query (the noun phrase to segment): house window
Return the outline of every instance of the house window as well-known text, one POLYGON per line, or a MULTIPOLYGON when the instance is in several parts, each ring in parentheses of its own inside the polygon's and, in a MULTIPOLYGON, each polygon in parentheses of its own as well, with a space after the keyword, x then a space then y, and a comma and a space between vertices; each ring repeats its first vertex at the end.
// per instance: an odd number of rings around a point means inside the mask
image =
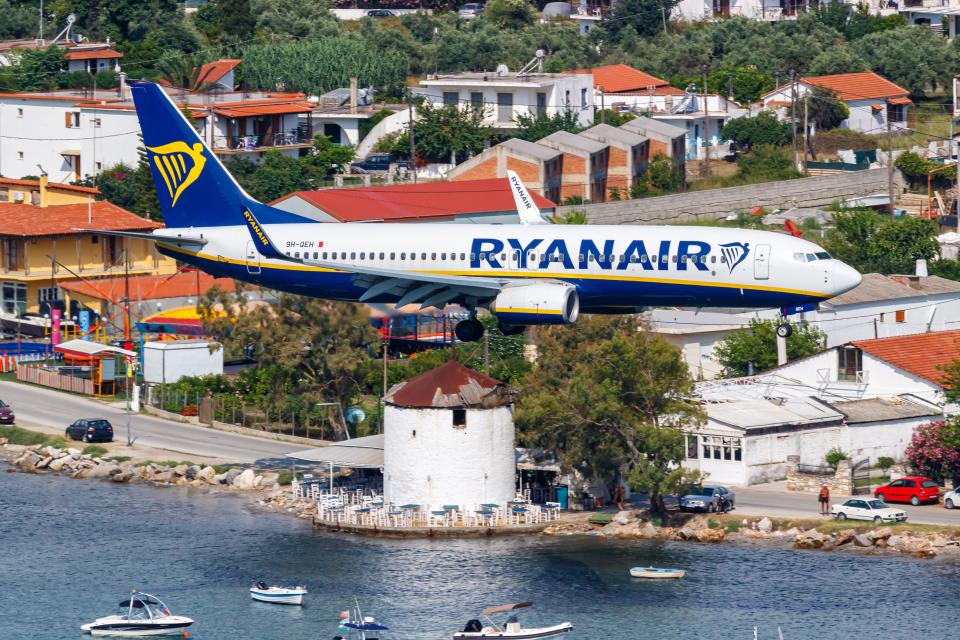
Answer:
POLYGON ((898 323, 904 323, 905 321, 905 310, 898 310, 896 311, 895 312, 895 321, 898 323))
POLYGON ((565 98, 564 103, 567 110, 569 110, 571 106, 571 94, 569 90, 565 90, 565 98))
POLYGON ((62 299, 60 287, 43 287, 38 290, 39 296, 39 302, 41 305, 48 303, 59 301, 62 299))
POLYGON ((484 103, 483 96, 482 92, 471 92, 470 97, 470 102, 472 109, 478 112, 482 112, 484 109, 484 103))
POLYGON ((547 94, 539 91, 536 95, 536 114, 541 116, 546 114, 546 106, 547 94))
POLYGON ((16 315, 25 313, 27 304, 27 292, 25 283, 5 282, 2 285, 2 297, 0 301, 4 312, 16 315))
POLYGON ((22 118, 24 114, 24 112, 23 108, 17 108, 16 118, 22 118))
POLYGON ((80 126, 80 111, 74 112, 65 112, 65 124, 66 128, 75 128, 80 126))
POLYGON ((458 92, 443 92, 443 96, 442 98, 444 106, 457 106, 459 100, 459 96, 458 92))
POLYGON ((4 249, 5 267, 7 271, 16 271, 22 268, 20 257, 21 255, 21 241, 16 239, 11 239, 9 238, 4 240, 4 249))
POLYGON ((39 190, 31 190, 30 194, 31 196, 31 204, 35 206, 40 205, 40 194, 39 190))
POLYGON ((899 104, 887 104, 887 117, 891 123, 899 123, 906 120, 905 113, 905 105, 899 104))
POLYGON ((452 423, 454 427, 462 428, 466 427, 466 409, 454 409, 452 412, 452 423))
POLYGON ((585 88, 581 88, 581 108, 585 110, 588 106, 588 90, 585 88))
POLYGON ((497 121, 503 123, 513 122, 513 93, 498 93, 497 96, 498 111, 497 116, 497 121))
POLYGON ((96 117, 92 118, 92 123, 94 127, 99 128, 101 127, 101 120, 99 117, 96 117))
POLYGON ((862 351, 854 347, 844 347, 838 349, 838 381, 857 381, 862 373, 862 351))
MULTIPOLYGON (((708 459, 730 461, 742 461, 742 439, 737 437, 715 436, 702 436, 703 459, 708 459)), ((688 441, 688 457, 692 457, 689 454, 689 438, 688 441)))
POLYGON ((19 160, 23 160, 24 158, 24 152, 22 151, 18 151, 17 154, 17 159, 19 160))
POLYGON ((9 189, 6 187, 0 187, 0 202, 9 202, 9 189))
POLYGON ((687 452, 687 459, 698 459, 698 436, 696 435, 689 434, 686 436, 687 452))

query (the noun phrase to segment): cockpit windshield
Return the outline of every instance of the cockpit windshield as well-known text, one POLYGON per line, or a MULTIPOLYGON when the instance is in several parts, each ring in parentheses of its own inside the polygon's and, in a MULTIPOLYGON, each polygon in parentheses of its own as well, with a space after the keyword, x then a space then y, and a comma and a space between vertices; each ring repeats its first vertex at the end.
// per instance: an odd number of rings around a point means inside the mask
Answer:
POLYGON ((832 259, 828 252, 822 252, 810 253, 805 253, 799 252, 792 254, 795 261, 803 263, 812 262, 819 260, 828 260, 832 259))

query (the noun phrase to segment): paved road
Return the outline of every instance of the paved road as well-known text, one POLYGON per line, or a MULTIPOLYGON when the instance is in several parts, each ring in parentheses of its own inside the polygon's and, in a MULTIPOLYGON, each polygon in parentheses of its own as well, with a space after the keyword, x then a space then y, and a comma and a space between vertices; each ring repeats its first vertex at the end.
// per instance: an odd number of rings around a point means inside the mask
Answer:
MULTIPOLYGON (((734 513, 745 515, 763 515, 780 517, 809 518, 819 518, 819 506, 816 495, 785 491, 785 483, 773 483, 769 485, 735 488, 736 498, 736 509, 734 513)), ((915 507, 908 504, 895 503, 890 506, 903 509, 907 514, 908 522, 923 524, 931 524, 960 526, 960 509, 948 510, 940 504, 923 505, 915 507)), ((832 496, 832 503, 842 502, 846 497, 832 496)))
MULTIPOLYGON (((283 464, 282 455, 305 448, 301 445, 257 438, 135 414, 131 422, 136 445, 179 452, 191 455, 218 458, 233 462, 250 463, 257 461, 264 463, 272 461, 283 464)), ((124 410, 107 405, 101 402, 73 395, 12 382, 0 381, 0 397, 14 408, 18 425, 60 435, 68 424, 81 417, 106 417, 114 425, 116 441, 126 441, 126 416, 124 410)))

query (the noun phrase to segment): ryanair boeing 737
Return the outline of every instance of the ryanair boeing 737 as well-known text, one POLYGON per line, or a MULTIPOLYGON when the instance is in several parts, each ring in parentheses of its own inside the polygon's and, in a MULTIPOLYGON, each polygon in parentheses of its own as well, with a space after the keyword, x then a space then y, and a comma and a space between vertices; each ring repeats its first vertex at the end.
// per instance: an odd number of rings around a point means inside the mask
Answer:
MULTIPOLYGON (((219 277, 228 277, 287 292, 328 299, 440 308, 453 302, 464 306, 474 313, 455 327, 458 338, 465 341, 480 339, 484 329, 474 316, 478 307, 490 310, 508 333, 529 325, 574 323, 580 313, 633 313, 645 307, 668 305, 752 308, 782 307, 784 314, 815 308, 817 303, 858 286, 862 276, 810 241, 772 232, 704 227, 567 225, 546 224, 515 174, 508 175, 523 225, 321 223, 256 202, 238 185, 161 88, 152 83, 134 83, 132 92, 166 226, 150 234, 99 232, 153 239, 161 252, 219 277)), ((778 331, 788 335, 790 326, 784 323, 778 331)))

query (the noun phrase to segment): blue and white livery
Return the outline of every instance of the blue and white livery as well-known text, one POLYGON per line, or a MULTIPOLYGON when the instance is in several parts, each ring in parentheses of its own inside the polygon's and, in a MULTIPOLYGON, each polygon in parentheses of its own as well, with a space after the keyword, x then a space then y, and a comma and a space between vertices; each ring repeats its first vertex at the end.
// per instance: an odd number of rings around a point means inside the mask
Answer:
MULTIPOLYGON (((219 277, 229 277, 292 293, 335 300, 435 307, 455 302, 471 309, 486 308, 496 315, 502 327, 509 331, 536 324, 573 324, 580 313, 632 313, 649 306, 776 307, 805 309, 857 286, 861 275, 809 241, 771 232, 703 227, 568 225, 545 224, 516 175, 509 178, 521 218, 521 225, 321 223, 256 202, 237 184, 158 85, 136 82, 131 88, 167 228, 148 234, 118 233, 155 240, 161 252, 219 277)), ((460 340, 473 340, 482 336, 482 326, 474 317, 456 326, 460 340)))

